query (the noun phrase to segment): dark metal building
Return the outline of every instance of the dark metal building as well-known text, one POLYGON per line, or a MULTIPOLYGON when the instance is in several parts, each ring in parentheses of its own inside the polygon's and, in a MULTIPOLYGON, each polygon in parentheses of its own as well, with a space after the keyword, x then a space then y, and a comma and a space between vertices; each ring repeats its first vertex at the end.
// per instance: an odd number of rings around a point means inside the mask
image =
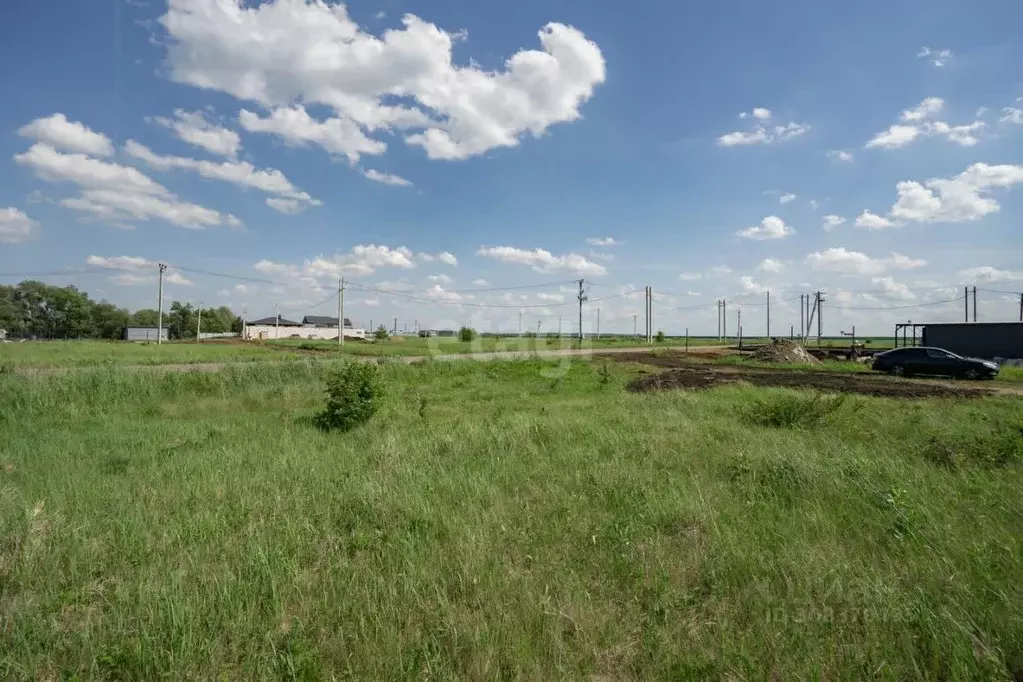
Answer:
MULTIPOLYGON (((338 323, 338 317, 320 316, 308 315, 303 318, 302 322, 303 326, 318 327, 329 327, 336 328, 338 323)), ((343 323, 344 328, 351 329, 352 325, 350 319, 346 317, 343 323)))
POLYGON ((922 345, 941 348, 967 357, 1015 359, 1023 358, 1023 322, 1004 322, 1000 323, 954 323, 928 324, 924 326, 922 345))
POLYGON ((122 339, 128 341, 135 341, 142 342, 149 341, 156 342, 162 335, 162 340, 168 340, 168 329, 166 326, 161 329, 155 326, 128 326, 123 329, 122 339))

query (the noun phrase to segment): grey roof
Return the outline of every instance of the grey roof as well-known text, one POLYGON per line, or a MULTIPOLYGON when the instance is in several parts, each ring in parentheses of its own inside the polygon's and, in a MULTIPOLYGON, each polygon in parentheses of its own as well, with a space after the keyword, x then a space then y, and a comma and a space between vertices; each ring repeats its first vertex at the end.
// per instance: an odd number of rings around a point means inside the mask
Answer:
MULTIPOLYGON (((329 327, 336 327, 338 323, 338 317, 320 316, 308 315, 303 318, 302 324, 307 325, 311 325, 329 327)), ((349 318, 344 318, 344 327, 351 329, 352 325, 349 318)))
POLYGON ((271 316, 247 322, 248 325, 275 325, 279 323, 282 326, 302 326, 301 323, 289 320, 279 316, 271 316))

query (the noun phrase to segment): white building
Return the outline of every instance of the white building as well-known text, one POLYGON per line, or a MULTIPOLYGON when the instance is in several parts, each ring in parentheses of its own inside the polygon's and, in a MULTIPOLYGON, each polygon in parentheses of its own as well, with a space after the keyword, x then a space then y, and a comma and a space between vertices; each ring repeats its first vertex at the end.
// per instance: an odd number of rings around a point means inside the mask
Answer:
MULTIPOLYGON (((243 338, 250 340, 302 339, 319 340, 338 340, 338 318, 314 316, 306 316, 301 323, 278 317, 271 316, 246 323, 243 338)), ((366 339, 366 330, 353 328, 349 319, 344 319, 343 333, 345 338, 366 339)))

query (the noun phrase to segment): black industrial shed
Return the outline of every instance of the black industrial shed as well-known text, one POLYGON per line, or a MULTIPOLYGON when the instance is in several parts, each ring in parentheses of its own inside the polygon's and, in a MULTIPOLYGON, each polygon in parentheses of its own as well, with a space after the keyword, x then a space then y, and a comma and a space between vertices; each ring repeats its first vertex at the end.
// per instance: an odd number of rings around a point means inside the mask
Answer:
POLYGON ((1023 322, 969 323, 955 323, 925 324, 923 332, 922 345, 941 348, 963 356, 990 359, 1023 359, 1023 322))

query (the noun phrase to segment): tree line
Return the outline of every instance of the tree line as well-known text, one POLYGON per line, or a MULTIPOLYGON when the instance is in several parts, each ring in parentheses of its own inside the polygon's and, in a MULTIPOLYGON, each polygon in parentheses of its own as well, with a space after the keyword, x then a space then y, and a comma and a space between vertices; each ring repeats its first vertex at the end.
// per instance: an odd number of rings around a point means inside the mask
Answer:
MULTIPOLYGON (((104 300, 94 301, 84 292, 73 286, 59 287, 28 279, 14 286, 0 285, 0 329, 6 330, 9 338, 84 339, 120 339, 125 326, 157 326, 158 311, 154 309, 140 309, 133 312, 104 300)), ((199 310, 189 303, 174 302, 164 311, 163 322, 171 339, 194 339, 196 335, 199 310)), ((242 332, 242 320, 225 306, 215 308, 202 308, 202 332, 242 332)))

